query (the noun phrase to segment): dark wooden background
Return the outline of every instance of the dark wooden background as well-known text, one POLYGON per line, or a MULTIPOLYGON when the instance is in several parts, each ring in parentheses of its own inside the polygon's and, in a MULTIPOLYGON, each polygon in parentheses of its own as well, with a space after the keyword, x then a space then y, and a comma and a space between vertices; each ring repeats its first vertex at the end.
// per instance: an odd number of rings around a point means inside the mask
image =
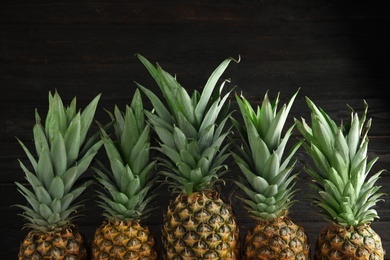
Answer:
MULTIPOLYGON (((18 245, 28 231, 21 229, 24 220, 19 216, 20 210, 10 205, 26 201, 17 191, 14 182, 24 182, 24 176, 16 159, 27 160, 15 137, 31 146, 35 107, 42 116, 46 114, 48 92, 57 89, 66 104, 76 95, 79 107, 84 107, 96 94, 103 93, 96 118, 102 122, 109 120, 103 108, 112 109, 115 103, 122 108, 131 100, 137 81, 157 91, 156 86, 134 54, 139 52, 153 62, 158 62, 169 72, 176 73, 180 82, 189 90, 202 88, 210 74, 225 58, 242 56, 239 64, 231 63, 223 77, 230 78, 237 92, 241 92, 255 105, 259 105, 267 89, 273 99, 280 90, 283 104, 301 87, 290 114, 289 125, 294 117, 310 117, 303 97, 308 96, 338 122, 348 119, 347 103, 361 113, 364 99, 369 103, 369 116, 374 120, 370 133, 369 158, 380 157, 372 172, 390 168, 389 54, 388 28, 386 24, 388 14, 384 4, 374 1, 299 0, 264 1, 260 0, 236 1, 159 1, 155 0, 118 2, 104 1, 4 1, 0 5, 0 219, 0 259, 17 259, 18 245)), ((302 170, 298 186, 301 190, 296 197, 299 201, 291 208, 291 217, 304 226, 313 245, 321 229, 326 223, 316 214, 316 210, 306 198, 308 176, 302 170)), ((381 219, 371 225, 382 238, 384 248, 389 252, 386 259, 390 259, 390 199, 385 200, 376 206, 381 219)), ((242 236, 253 223, 235 197, 237 190, 229 181, 222 194, 231 202, 237 214, 242 236)), ((88 239, 92 239, 94 230, 101 220, 101 210, 90 200, 85 211, 86 217, 78 223, 88 239)), ((159 197, 161 207, 146 223, 154 231, 159 245, 162 214, 172 197, 164 186, 159 197)), ((390 194, 390 175, 385 171, 379 182, 382 187, 381 191, 390 194)), ((94 174, 89 171, 84 176, 90 177, 94 174)), ((88 198, 94 199, 90 189, 88 198)), ((232 174, 237 174, 232 163, 232 174)))

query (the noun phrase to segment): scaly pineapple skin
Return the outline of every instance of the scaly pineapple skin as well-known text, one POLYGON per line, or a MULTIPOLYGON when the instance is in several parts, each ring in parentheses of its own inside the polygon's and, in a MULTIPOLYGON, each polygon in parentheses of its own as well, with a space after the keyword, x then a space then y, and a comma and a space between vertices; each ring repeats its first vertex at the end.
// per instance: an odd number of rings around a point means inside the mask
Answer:
POLYGON ((137 260, 135 259, 144 260, 153 260, 157 259, 157 253, 153 236, 147 226, 142 226, 139 221, 130 222, 118 221, 111 221, 105 220, 96 230, 92 246, 92 259, 97 260, 109 259, 112 260, 137 260))
POLYGON ((348 228, 335 224, 331 224, 331 225, 324 227, 317 240, 315 252, 315 260, 322 260, 351 259, 356 260, 383 260, 384 258, 385 252, 382 246, 381 238, 379 236, 368 224, 355 227, 348 228))
POLYGON ((246 260, 260 260, 275 259, 294 260, 292 259, 306 260, 310 260, 310 247, 306 233, 302 227, 294 223, 291 219, 286 216, 283 216, 271 221, 259 221, 257 225, 248 231, 245 237, 244 245, 244 249, 246 257, 246 260))
POLYGON ((177 260, 182 259, 239 259, 239 229, 234 215, 230 206, 221 199, 216 191, 209 190, 201 192, 196 192, 190 195, 179 194, 175 200, 170 203, 167 214, 164 217, 164 226, 162 232, 162 238, 165 250, 165 259, 173 259, 177 260))
POLYGON ((76 228, 69 227, 57 232, 50 232, 46 233, 38 231, 30 231, 21 244, 18 256, 20 260, 40 259, 51 260, 86 260, 88 255, 87 250, 88 246, 84 237, 76 228))

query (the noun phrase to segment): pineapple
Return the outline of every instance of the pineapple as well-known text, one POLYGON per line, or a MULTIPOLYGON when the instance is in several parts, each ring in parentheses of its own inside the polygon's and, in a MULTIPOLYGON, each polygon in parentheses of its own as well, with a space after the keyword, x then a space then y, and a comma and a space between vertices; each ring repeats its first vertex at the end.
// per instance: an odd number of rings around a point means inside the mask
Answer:
POLYGON ((314 202, 319 208, 321 213, 330 224, 324 227, 317 240, 315 248, 315 259, 384 259, 384 250, 379 236, 370 226, 371 222, 379 217, 374 207, 383 193, 378 192, 380 187, 374 185, 380 176, 382 170, 375 174, 369 175, 370 170, 378 158, 368 161, 367 155, 368 143, 368 132, 371 125, 371 119, 366 122, 368 106, 364 100, 364 111, 360 120, 358 114, 351 109, 350 124, 338 126, 322 109, 317 107, 310 99, 306 98, 307 103, 311 113, 311 128, 304 119, 300 120, 295 119, 298 128, 304 139, 303 145, 314 165, 306 165, 307 173, 314 179, 313 186, 316 191, 314 195, 314 202))
POLYGON ((224 142, 231 129, 224 129, 229 116, 229 107, 226 102, 229 94, 221 96, 221 92, 225 82, 223 82, 219 90, 215 91, 215 86, 219 78, 232 59, 227 59, 220 64, 210 77, 201 94, 195 90, 192 96, 177 82, 176 78, 165 71, 158 65, 154 67, 149 61, 139 54, 138 57, 156 81, 166 100, 168 109, 156 95, 146 88, 139 86, 149 98, 155 110, 155 114, 148 111, 147 115, 160 141, 160 146, 156 148, 163 155, 160 162, 162 167, 160 173, 166 177, 167 183, 174 193, 178 193, 175 198, 169 205, 163 221, 162 236, 163 245, 165 250, 165 259, 239 259, 239 229, 231 206, 222 199, 217 188, 217 182, 222 180, 221 176, 228 171, 225 161, 229 155, 227 151, 229 144, 224 142))
POLYGON ((29 205, 15 205, 25 211, 22 215, 28 222, 24 227, 31 229, 20 246, 19 259, 87 259, 87 242, 74 223, 75 218, 79 217, 78 210, 83 206, 82 201, 76 200, 93 181, 78 181, 82 174, 87 170, 102 144, 97 135, 87 138, 87 134, 93 119, 100 96, 96 96, 82 112, 76 110, 76 97, 72 101, 69 107, 65 107, 57 91, 52 95, 49 91, 49 107, 44 127, 41 123, 41 118, 36 110, 36 123, 33 129, 35 148, 38 159, 37 160, 24 144, 18 139, 33 168, 29 169, 19 160, 20 165, 24 172, 31 189, 17 182, 18 191, 25 197, 29 205))
POLYGON ((151 193, 154 187, 155 179, 152 175, 155 169, 156 161, 149 160, 150 137, 151 129, 144 119, 143 105, 140 93, 137 88, 130 106, 126 106, 126 110, 123 114, 116 105, 113 113, 109 113, 115 129, 116 141, 111 138, 101 126, 102 139, 111 167, 110 172, 102 163, 98 162, 99 167, 93 168, 97 173, 98 182, 105 188, 106 192, 98 192, 99 204, 104 211, 105 220, 96 230, 92 245, 92 259, 157 259, 157 254, 155 246, 155 241, 148 227, 142 225, 141 221, 147 217, 154 208, 149 207, 151 201, 156 197, 157 193, 151 193))
POLYGON ((243 250, 247 260, 254 259, 310 259, 310 248, 307 236, 303 228, 291 220, 288 215, 289 209, 295 202, 292 198, 297 191, 294 187, 297 174, 291 175, 297 161, 292 159, 300 146, 300 142, 296 143, 287 155, 283 154, 293 129, 294 125, 289 128, 282 139, 281 137, 283 128, 291 107, 298 92, 290 100, 288 105, 284 105, 278 112, 279 94, 272 104, 268 97, 268 93, 265 94, 261 107, 257 107, 257 111, 254 110, 249 102, 245 97, 235 94, 244 123, 243 127, 240 122, 233 118, 233 123, 241 137, 243 144, 236 149, 232 154, 243 175, 235 182, 245 194, 245 197, 239 197, 243 202, 250 215, 257 223, 255 227, 249 229, 245 237, 243 250))

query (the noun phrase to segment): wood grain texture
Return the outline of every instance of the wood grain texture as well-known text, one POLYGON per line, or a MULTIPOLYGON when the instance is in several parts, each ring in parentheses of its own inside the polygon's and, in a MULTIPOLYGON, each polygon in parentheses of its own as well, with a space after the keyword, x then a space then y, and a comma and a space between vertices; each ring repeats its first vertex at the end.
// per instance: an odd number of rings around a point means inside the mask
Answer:
MULTIPOLYGON (((22 230, 23 220, 18 209, 10 206, 17 203, 25 203, 23 197, 16 191, 15 181, 24 183, 24 176, 18 164, 18 159, 28 162, 15 137, 32 146, 32 130, 35 108, 43 115, 46 113, 48 92, 57 90, 67 104, 75 95, 81 108, 97 94, 102 93, 96 120, 103 122, 109 120, 103 109, 112 109, 115 104, 123 108, 131 99, 136 86, 134 80, 154 90, 160 95, 155 84, 134 54, 139 53, 176 75, 180 83, 189 90, 201 89, 214 69, 227 57, 241 58, 240 64, 232 63, 223 76, 229 78, 237 93, 242 93, 255 105, 260 105, 266 90, 272 97, 281 92, 281 103, 286 102, 300 87, 300 91, 286 124, 291 124, 294 117, 310 117, 304 98, 308 96, 338 122, 349 119, 347 104, 360 113, 363 108, 363 99, 369 103, 369 115, 374 120, 370 132, 369 158, 380 157, 372 172, 390 168, 390 118, 388 76, 389 64, 387 15, 385 5, 379 2, 318 0, 278 1, 209 1, 195 0, 110 2, 112 1, 29 1, 22 0, 0 2, 0 233, 0 259, 16 259, 19 244, 28 231, 22 230)), ((326 223, 316 214, 316 210, 306 198, 309 179, 302 169, 307 156, 300 150, 300 178, 298 184, 300 191, 295 197, 300 201, 291 208, 291 216, 305 227, 313 246, 317 235, 326 223)), ((371 224, 381 237, 385 250, 390 253, 390 199, 376 206, 381 219, 371 224)), ((238 189, 228 180, 222 194, 233 206, 238 217, 242 235, 254 224, 236 198, 238 189)), ((89 239, 101 220, 101 210, 90 200, 84 212, 87 217, 78 223, 89 239)), ((161 208, 147 222, 159 241, 162 214, 172 197, 165 187, 158 191, 161 208)), ((383 192, 390 194, 390 175, 385 171, 379 182, 383 192)), ((238 173, 234 163, 230 161, 230 178, 238 173)), ((93 173, 89 171, 84 176, 92 179, 93 173)), ((237 108, 232 94, 232 109, 237 108)), ((150 103, 145 99, 145 106, 150 109, 150 103)), ((92 187, 87 196, 93 198, 92 187)), ((294 138, 300 136, 295 130, 294 138)))

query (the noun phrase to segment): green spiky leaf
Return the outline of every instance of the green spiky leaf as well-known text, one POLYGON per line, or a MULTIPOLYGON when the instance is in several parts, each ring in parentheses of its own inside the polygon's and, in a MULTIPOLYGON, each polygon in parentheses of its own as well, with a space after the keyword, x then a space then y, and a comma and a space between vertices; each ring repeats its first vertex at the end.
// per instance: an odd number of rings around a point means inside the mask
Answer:
POLYGON ((360 119, 357 113, 352 110, 349 123, 345 127, 342 123, 338 128, 334 121, 321 109, 316 106, 309 98, 305 98, 311 113, 312 128, 302 120, 299 124, 296 119, 298 129, 303 135, 303 146, 308 153, 315 165, 316 169, 307 166, 307 173, 316 180, 315 186, 319 196, 314 197, 315 203, 320 207, 320 211, 326 219, 347 227, 368 224, 378 217, 376 210, 373 208, 383 194, 377 192, 379 188, 374 185, 380 175, 380 172, 373 175, 370 179, 366 180, 370 170, 377 158, 369 162, 367 160, 368 141, 367 132, 371 125, 371 119, 366 122, 367 104, 364 100, 365 109, 360 119))

